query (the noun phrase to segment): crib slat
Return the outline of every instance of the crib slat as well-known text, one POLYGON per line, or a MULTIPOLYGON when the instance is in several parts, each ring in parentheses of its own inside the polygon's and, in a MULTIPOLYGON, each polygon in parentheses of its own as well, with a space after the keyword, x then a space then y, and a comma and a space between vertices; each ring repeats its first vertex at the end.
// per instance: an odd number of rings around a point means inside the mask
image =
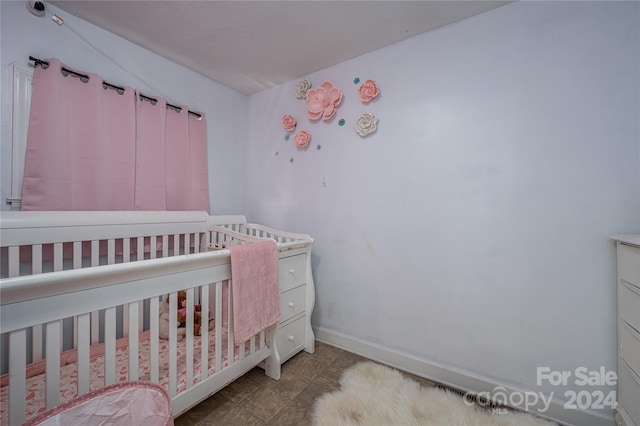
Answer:
POLYGON ((115 262, 115 239, 108 239, 107 242, 107 263, 110 264, 114 264, 115 262))
POLYGON ((90 353, 89 349, 90 341, 90 314, 82 314, 77 317, 77 334, 77 350, 78 362, 77 391, 79 396, 83 395, 89 392, 89 365, 90 353))
POLYGON ((99 264, 99 240, 92 240, 91 243, 91 266, 98 266, 99 264))
MULTIPOLYGON (((91 341, 93 345, 99 342, 99 312, 91 312, 91 341)), ((91 260, 91 266, 93 267, 99 265, 99 240, 92 240, 90 244, 91 244, 90 256, 91 260)), ((111 327, 105 327, 105 329, 109 329, 111 327)))
MULTIPOLYGON (((234 358, 234 349, 235 345, 234 342, 234 332, 233 315, 232 292, 232 285, 233 287, 232 279, 228 279, 228 305, 227 310, 228 316, 227 323, 229 324, 228 331, 228 358, 230 363, 234 358)), ((222 348, 222 346, 219 347, 222 348)))
POLYGON ((150 298, 150 380, 154 383, 159 383, 159 361, 158 357, 159 349, 159 301, 157 297, 150 298))
MULTIPOLYGON (((78 342, 77 337, 78 339, 77 333, 74 332, 73 335, 73 348, 76 349, 78 345, 78 342)), ((73 322, 73 330, 77 330, 78 327, 77 316, 75 318, 74 316, 72 320, 73 322)))
POLYGON ((54 251, 54 261, 53 265, 54 267, 54 271, 61 271, 63 268, 63 244, 61 243, 56 243, 53 245, 54 251))
POLYGON ((194 326, 194 313, 193 288, 186 289, 187 299, 187 322, 186 345, 186 389, 192 388, 193 383, 193 356, 194 334, 193 330, 194 326))
POLYGON ((42 325, 37 325, 32 327, 32 361, 35 362, 42 360, 43 349, 42 344, 43 333, 42 332, 42 325))
POLYGON ((137 240, 137 253, 136 253, 138 262, 139 260, 144 260, 144 237, 139 237, 135 240, 137 240))
POLYGON ((129 304, 125 304, 123 305, 122 318, 122 323, 123 337, 128 337, 129 335, 129 304))
MULTIPOLYGON (((54 272, 61 271, 63 270, 63 243, 54 243, 53 248, 53 266, 54 272)), ((62 333, 59 333, 60 347, 64 346, 63 345, 63 337, 62 333)), ((44 338, 48 340, 48 336, 44 338)), ((48 348, 48 342, 46 347, 48 348)), ((46 354, 46 348, 45 351, 46 354)), ((49 406, 46 407, 49 408, 49 406)))
MULTIPOLYGON (((42 360, 43 349, 42 342, 42 325, 37 325, 32 328, 32 361, 35 362, 42 360)), ((42 244, 37 244, 32 246, 32 273, 33 275, 42 273, 42 244)))
POLYGON ((177 372, 177 305, 175 302, 177 299, 177 293, 174 292, 169 295, 170 317, 169 346, 169 392, 171 397, 176 396, 177 372))
POLYGON ((138 338, 138 303, 134 302, 129 304, 129 319, 130 319, 128 331, 129 331, 129 345, 128 349, 129 359, 129 381, 136 381, 138 378, 138 355, 139 351, 138 349, 139 345, 138 338))
POLYGON ((138 304, 138 332, 142 332, 143 331, 144 323, 144 301, 140 300, 142 301, 137 302, 138 304))
POLYGON ((191 250, 190 249, 190 235, 191 234, 188 233, 184 234, 184 254, 190 254, 191 250))
POLYGON ((20 246, 9 246, 8 249, 8 273, 9 277, 15 277, 19 275, 19 252, 20 246))
POLYGON ((25 420, 26 378, 26 361, 25 357, 26 345, 26 330, 22 329, 9 334, 9 384, 10 388, 9 395, 9 424, 14 425, 22 424, 25 420))
POLYGON ((162 238, 162 256, 164 257, 168 257, 168 255, 169 243, 168 245, 169 238, 167 235, 163 235, 162 238))
POLYGON ((176 256, 180 254, 180 247, 179 236, 178 234, 174 234, 173 236, 174 242, 173 248, 174 248, 173 256, 176 256))
POLYGON ((82 267, 82 242, 80 241, 76 241, 74 242, 73 243, 73 269, 78 269, 82 267))
POLYGON ((37 244, 32 246, 32 274, 38 274, 42 273, 42 244, 37 244))
POLYGON ((222 312, 222 282, 215 282, 215 347, 215 372, 217 373, 221 371, 222 359, 222 325, 223 321, 222 312))
POLYGON ((99 342, 99 312, 96 311, 91 313, 91 344, 95 344, 99 342))
POLYGON ((155 236, 151 236, 150 239, 150 250, 149 248, 150 254, 150 258, 155 260, 157 251, 157 246, 156 241, 157 243, 157 237, 155 236))
POLYGON ((195 233, 194 236, 194 253, 196 253, 200 252, 200 235, 199 233, 195 233))
POLYGON ((209 330, 208 326, 209 322, 209 285, 203 285, 201 288, 201 299, 200 301, 202 308, 201 316, 202 324, 205 329, 201 334, 201 382, 205 380, 208 376, 208 364, 209 330))
POLYGON ((46 332, 46 383, 45 387, 46 391, 45 398, 46 404, 46 408, 49 409, 59 404, 60 366, 61 321, 54 321, 46 324, 45 328, 46 332))
POLYGON ((115 322, 116 307, 111 307, 106 309, 105 310, 105 320, 104 335, 105 355, 104 359, 105 377, 105 385, 113 384, 116 382, 115 377, 115 322))
POLYGON ((130 262, 130 238, 126 237, 128 238, 123 238, 123 263, 126 263, 130 262))

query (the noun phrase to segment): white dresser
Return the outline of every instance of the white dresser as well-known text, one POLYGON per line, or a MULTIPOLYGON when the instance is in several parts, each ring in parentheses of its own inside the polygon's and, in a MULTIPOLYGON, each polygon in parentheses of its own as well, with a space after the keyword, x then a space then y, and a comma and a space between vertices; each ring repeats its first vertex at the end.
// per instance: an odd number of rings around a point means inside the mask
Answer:
POLYGON ((616 420, 619 425, 630 426, 640 426, 640 234, 617 234, 612 236, 617 246, 617 293, 618 315, 618 385, 617 396, 618 402, 616 420))
POLYGON ((280 252, 278 271, 280 288, 281 318, 275 337, 277 350, 280 357, 281 364, 302 350, 313 353, 315 346, 315 340, 311 325, 311 317, 315 295, 311 267, 311 245, 280 252))

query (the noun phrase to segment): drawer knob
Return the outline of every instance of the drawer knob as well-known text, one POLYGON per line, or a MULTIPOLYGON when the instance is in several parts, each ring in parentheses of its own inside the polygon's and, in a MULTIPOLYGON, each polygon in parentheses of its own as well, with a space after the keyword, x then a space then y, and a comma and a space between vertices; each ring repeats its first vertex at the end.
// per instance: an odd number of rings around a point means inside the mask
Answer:
POLYGON ((289 273, 292 275, 296 274, 295 273, 295 268, 294 270, 293 268, 289 270, 289 273))
POLYGON ((289 335, 288 338, 289 341, 293 342, 294 338, 294 337, 293 335, 289 335))
POLYGON ((295 307, 295 303, 293 302, 289 302, 288 306, 291 308, 294 308, 295 307))

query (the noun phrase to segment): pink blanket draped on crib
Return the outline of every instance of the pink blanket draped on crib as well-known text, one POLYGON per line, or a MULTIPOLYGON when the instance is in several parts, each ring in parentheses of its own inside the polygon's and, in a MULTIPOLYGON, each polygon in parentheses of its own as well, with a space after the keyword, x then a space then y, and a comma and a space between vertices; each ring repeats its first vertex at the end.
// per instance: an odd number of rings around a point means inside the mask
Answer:
POLYGON ((234 342, 241 343, 265 328, 277 323, 280 319, 280 299, 278 277, 278 250, 275 242, 270 240, 242 245, 230 246, 232 277, 232 286, 234 333, 234 342))

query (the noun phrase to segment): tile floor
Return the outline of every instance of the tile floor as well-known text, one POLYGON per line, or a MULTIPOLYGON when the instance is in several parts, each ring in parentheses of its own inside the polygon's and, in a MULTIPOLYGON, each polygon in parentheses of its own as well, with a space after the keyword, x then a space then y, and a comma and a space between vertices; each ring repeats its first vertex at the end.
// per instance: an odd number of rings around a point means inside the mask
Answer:
MULTIPOLYGON (((339 388, 339 380, 344 370, 356 363, 367 359, 358 355, 316 341, 316 349, 313 355, 301 352, 282 365, 281 379, 276 381, 264 375, 264 371, 257 367, 181 416, 175 419, 175 426, 208 425, 242 426, 249 425, 267 425, 296 426, 309 425, 315 399, 326 393, 339 388)), ((408 374, 406 375, 425 386, 434 386, 433 382, 408 374)))

